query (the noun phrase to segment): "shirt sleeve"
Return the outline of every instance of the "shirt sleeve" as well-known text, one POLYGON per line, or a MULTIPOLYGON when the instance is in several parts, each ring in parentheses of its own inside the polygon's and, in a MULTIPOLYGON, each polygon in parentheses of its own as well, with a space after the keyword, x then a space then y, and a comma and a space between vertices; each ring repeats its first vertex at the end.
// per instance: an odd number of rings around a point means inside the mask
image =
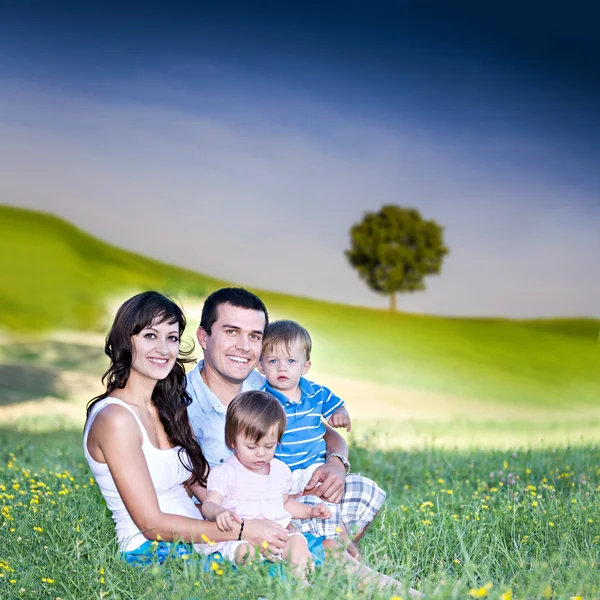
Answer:
POLYGON ((231 468, 227 465, 221 465, 223 466, 212 467, 210 471, 207 482, 207 492, 214 491, 218 493, 225 498, 230 496, 233 479, 232 480, 233 473, 231 468))
POLYGON ((293 477, 292 472, 288 465, 282 462, 281 461, 282 469, 282 479, 286 478, 285 479, 285 485, 284 494, 289 494, 292 489, 293 485, 293 477))
POLYGON ((322 387, 321 392, 323 396, 322 414, 324 418, 328 418, 334 411, 341 407, 345 406, 345 402, 337 396, 326 387, 322 387))

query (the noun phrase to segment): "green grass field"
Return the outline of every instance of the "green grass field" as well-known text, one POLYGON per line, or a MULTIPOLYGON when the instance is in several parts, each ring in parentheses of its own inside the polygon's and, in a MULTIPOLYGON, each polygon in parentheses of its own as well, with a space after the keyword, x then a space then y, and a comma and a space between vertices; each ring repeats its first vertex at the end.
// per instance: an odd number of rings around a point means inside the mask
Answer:
MULTIPOLYGON (((597 501, 600 479, 600 449, 596 446, 539 450, 484 451, 478 450, 456 451, 429 449, 386 453, 370 447, 352 446, 351 455, 356 470, 375 478, 389 493, 385 508, 361 545, 367 563, 423 591, 431 600, 451 598, 564 598, 600 596, 599 545, 600 506, 597 501)), ((263 567, 242 567, 236 574, 225 568, 205 573, 198 560, 188 564, 176 558, 165 565, 138 570, 119 561, 112 520, 91 477, 82 453, 80 431, 61 431, 40 433, 0 430, 0 598, 79 600, 85 598, 141 599, 244 598, 298 599, 365 598, 369 594, 357 590, 356 581, 331 563, 315 573, 312 586, 301 591, 292 578, 270 578, 263 567)), ((408 597, 405 592, 374 593, 372 598, 408 597)))

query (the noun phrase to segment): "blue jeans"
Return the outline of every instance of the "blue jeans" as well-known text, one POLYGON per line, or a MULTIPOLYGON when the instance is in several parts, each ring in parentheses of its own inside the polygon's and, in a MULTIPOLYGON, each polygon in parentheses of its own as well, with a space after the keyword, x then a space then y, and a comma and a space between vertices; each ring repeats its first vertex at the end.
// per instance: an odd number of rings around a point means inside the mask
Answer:
MULTIPOLYGON (((133 551, 121 552, 121 558, 129 564, 140 567, 148 566, 156 563, 161 564, 170 556, 183 558, 188 561, 193 557, 204 561, 204 571, 209 570, 211 562, 215 562, 220 563, 226 560, 217 552, 207 555, 198 554, 195 550, 192 544, 147 540, 145 543, 133 551)), ((320 565, 324 562, 323 538, 314 536, 308 533, 304 535, 307 540, 308 546, 316 565, 320 565)))

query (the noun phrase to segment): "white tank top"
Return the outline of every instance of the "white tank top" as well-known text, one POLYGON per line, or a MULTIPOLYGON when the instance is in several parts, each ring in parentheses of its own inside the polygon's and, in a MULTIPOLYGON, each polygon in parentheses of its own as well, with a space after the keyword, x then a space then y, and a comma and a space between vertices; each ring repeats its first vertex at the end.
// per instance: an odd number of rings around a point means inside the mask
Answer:
MULTIPOLYGON (((88 451, 87 444, 89 430, 96 416, 102 409, 111 404, 116 404, 125 408, 134 416, 141 430, 143 441, 141 448, 145 457, 161 511, 165 513, 175 514, 197 519, 203 519, 201 514, 187 493, 183 485, 192 475, 181 463, 178 453, 180 447, 163 450, 157 448, 151 444, 144 427, 138 417, 126 403, 116 398, 108 397, 94 404, 84 430, 83 439, 84 453, 92 472, 115 522, 117 537, 121 551, 135 550, 147 541, 130 516, 118 492, 107 464, 95 461, 88 451)), ((196 550, 201 553, 210 552, 205 544, 195 544, 196 550)), ((187 453, 182 450, 182 459, 189 461, 187 453)))

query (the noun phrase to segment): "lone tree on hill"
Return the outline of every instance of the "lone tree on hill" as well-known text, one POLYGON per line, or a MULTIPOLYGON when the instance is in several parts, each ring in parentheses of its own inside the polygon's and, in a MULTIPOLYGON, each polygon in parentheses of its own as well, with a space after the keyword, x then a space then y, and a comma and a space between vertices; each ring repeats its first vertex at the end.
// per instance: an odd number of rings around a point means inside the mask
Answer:
POLYGON ((395 205, 385 205, 377 212, 368 212, 360 222, 354 224, 350 230, 351 248, 344 253, 352 266, 358 271, 359 275, 373 291, 390 296, 390 311, 396 311, 396 292, 412 292, 426 289, 422 279, 427 275, 439 274, 444 256, 450 251, 443 243, 443 228, 432 220, 424 220, 417 209, 400 207, 395 205))

